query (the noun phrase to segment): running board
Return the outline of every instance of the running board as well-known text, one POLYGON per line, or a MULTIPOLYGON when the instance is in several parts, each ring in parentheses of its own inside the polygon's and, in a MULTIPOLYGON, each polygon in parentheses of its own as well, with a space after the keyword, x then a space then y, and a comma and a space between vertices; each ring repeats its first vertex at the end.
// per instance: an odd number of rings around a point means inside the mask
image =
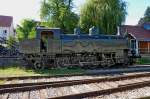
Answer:
POLYGON ((89 65, 98 65, 102 63, 102 61, 95 61, 93 62, 79 62, 80 66, 89 65))
POLYGON ((80 66, 93 65, 97 66, 98 65, 102 63, 102 61, 95 61, 93 62, 79 62, 79 64, 64 64, 64 66, 80 66))

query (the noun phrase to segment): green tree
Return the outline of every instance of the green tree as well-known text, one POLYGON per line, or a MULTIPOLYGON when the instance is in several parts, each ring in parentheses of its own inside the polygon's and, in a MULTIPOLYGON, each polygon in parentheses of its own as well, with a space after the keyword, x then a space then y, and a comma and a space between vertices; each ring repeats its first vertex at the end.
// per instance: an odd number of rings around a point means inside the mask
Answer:
POLYGON ((10 36, 7 43, 8 43, 8 48, 13 48, 13 45, 16 44, 17 41, 15 37, 10 36))
POLYGON ((51 27, 58 27, 62 29, 62 30, 66 32, 70 32, 74 30, 72 29, 77 26, 79 17, 78 16, 77 14, 76 14, 72 11, 73 5, 72 1, 74 0, 43 0, 41 3, 40 16, 44 24, 45 25, 51 27))
POLYGON ((89 31, 87 30, 93 26, 95 26, 105 33, 108 34, 115 34, 117 31, 117 26, 121 25, 121 23, 122 25, 124 21, 125 23, 126 13, 127 15, 126 8, 126 2, 125 2, 121 0, 87 0, 83 7, 81 8, 80 13, 80 19, 79 23, 81 28, 87 32, 89 31))
POLYGON ((38 23, 31 19, 24 19, 21 23, 21 25, 17 25, 16 29, 17 35, 19 40, 23 39, 34 38, 35 36, 35 28, 37 24, 38 23))
POLYGON ((150 7, 147 7, 146 11, 145 12, 144 17, 150 17, 150 7))
POLYGON ((138 24, 141 25, 146 22, 150 22, 150 7, 147 7, 147 8, 144 14, 144 17, 139 20, 138 24))

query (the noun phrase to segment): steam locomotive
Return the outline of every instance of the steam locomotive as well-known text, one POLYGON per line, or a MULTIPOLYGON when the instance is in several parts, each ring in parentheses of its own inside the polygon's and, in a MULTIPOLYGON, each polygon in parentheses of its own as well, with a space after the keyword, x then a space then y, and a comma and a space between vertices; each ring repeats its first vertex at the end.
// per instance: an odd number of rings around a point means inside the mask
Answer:
POLYGON ((132 64, 134 59, 134 55, 130 52, 126 38, 122 36, 114 35, 104 35, 100 33, 99 32, 95 27, 90 28, 88 34, 82 33, 81 32, 79 28, 74 29, 74 34, 63 34, 63 32, 58 28, 53 28, 37 27, 36 30, 36 38, 32 39, 27 39, 20 42, 19 52, 23 54, 23 59, 36 69, 42 69, 46 67, 54 68, 63 67, 83 67, 87 68, 104 67, 108 67, 112 66, 116 64, 128 65, 129 63, 132 64))

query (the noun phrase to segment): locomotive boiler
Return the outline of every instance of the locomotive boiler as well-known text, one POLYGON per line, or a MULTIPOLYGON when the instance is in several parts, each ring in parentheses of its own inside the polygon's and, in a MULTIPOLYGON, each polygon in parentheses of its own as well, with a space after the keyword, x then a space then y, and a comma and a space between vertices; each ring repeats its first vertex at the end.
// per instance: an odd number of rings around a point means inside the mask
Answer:
POLYGON ((95 27, 90 28, 88 34, 82 33, 81 32, 79 28, 74 29, 74 34, 65 34, 58 28, 53 28, 37 27, 36 30, 36 38, 32 39, 27 39, 20 42, 20 47, 19 49, 22 54, 25 61, 27 62, 36 69, 42 69, 46 67, 54 68, 63 67, 83 67, 87 68, 104 67, 109 67, 113 65, 118 64, 126 65, 133 62, 133 57, 131 57, 126 38, 121 36, 113 35, 104 35, 100 33, 99 32, 95 27))

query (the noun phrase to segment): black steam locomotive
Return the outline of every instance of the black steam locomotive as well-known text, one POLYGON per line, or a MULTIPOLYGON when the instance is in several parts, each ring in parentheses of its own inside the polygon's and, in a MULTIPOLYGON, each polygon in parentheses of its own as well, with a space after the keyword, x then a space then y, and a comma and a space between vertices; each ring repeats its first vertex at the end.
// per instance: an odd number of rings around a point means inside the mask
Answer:
POLYGON ((42 69, 46 67, 54 68, 59 67, 73 67, 77 66, 82 67, 93 68, 101 66, 102 67, 109 67, 116 64, 124 64, 122 65, 132 64, 135 57, 134 58, 134 53, 131 54, 130 50, 128 47, 127 41, 125 37, 120 36, 116 35, 103 35, 99 33, 97 29, 93 27, 90 29, 88 34, 82 34, 79 28, 74 29, 74 34, 63 34, 60 28, 51 28, 37 27, 36 39, 30 39, 24 40, 20 42, 20 47, 19 49, 23 56, 26 61, 36 69, 42 69))

